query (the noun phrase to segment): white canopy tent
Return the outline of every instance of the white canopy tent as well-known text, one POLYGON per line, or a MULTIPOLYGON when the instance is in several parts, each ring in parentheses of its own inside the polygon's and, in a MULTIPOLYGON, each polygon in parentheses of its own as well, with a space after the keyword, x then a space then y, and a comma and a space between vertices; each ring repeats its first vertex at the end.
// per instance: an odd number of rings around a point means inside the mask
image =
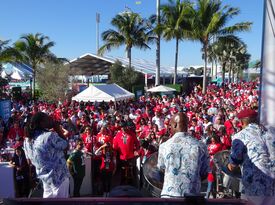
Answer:
POLYGON ((154 87, 147 90, 147 92, 163 92, 161 93, 169 92, 173 92, 177 90, 166 86, 160 85, 155 87, 154 87))
POLYGON ((87 101, 93 102, 98 101, 96 102, 100 102, 104 101, 106 102, 113 101, 119 101, 134 98, 135 96, 134 94, 124 89, 116 84, 101 84, 99 85, 92 85, 87 88, 80 93, 73 97, 72 96, 72 100, 78 101, 89 102, 87 101))

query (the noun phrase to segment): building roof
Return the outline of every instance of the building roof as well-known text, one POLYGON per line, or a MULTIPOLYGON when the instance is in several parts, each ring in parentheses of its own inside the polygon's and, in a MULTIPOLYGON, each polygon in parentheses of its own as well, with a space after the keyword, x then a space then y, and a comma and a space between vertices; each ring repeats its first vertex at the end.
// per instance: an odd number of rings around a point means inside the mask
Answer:
MULTIPOLYGON (((70 61, 70 66, 75 75, 105 75, 109 74, 109 70, 110 66, 116 62, 118 59, 122 64, 124 67, 128 66, 128 59, 126 58, 121 57, 105 56, 104 57, 89 53, 87 53, 77 58, 70 61)), ((154 75, 156 70, 156 66, 155 62, 148 61, 143 59, 138 59, 132 58, 132 66, 135 70, 144 74, 149 74, 154 75)), ((171 74, 173 70, 169 67, 161 67, 160 70, 161 75, 166 74, 171 74)))

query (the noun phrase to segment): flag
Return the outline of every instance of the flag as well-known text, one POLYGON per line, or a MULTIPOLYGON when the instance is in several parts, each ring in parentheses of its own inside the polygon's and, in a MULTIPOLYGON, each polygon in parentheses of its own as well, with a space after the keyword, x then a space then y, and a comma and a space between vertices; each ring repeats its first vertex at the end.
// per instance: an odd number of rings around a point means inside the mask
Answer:
POLYGON ((275 0, 265 0, 264 15, 263 41, 262 44, 262 60, 261 58, 262 63, 261 68, 260 101, 259 107, 260 115, 260 122, 264 125, 268 127, 275 127, 275 86, 275 57, 274 59, 275 51, 275 0))

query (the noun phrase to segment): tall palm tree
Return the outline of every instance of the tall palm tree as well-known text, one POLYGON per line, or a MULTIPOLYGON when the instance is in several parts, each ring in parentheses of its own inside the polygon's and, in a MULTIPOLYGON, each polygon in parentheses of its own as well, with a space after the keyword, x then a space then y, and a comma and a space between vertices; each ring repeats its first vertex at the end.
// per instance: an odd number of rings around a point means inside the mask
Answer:
POLYGON ((188 36, 187 34, 188 30, 190 27, 187 22, 186 19, 186 8, 189 4, 186 1, 182 2, 179 0, 173 1, 175 0, 169 0, 169 4, 163 5, 161 7, 162 14, 164 19, 164 21, 159 27, 163 36, 165 40, 170 41, 168 40, 175 39, 176 41, 175 58, 174 77, 173 84, 176 84, 177 78, 177 73, 178 55, 178 51, 179 41, 182 40, 188 36))
POLYGON ((27 64, 31 66, 33 70, 33 100, 35 100, 35 84, 37 68, 47 60, 56 60, 56 56, 49 50, 56 44, 54 42, 50 41, 49 37, 45 36, 40 33, 35 33, 37 34, 30 34, 22 35, 20 39, 14 44, 14 48, 20 53, 21 59, 22 62, 27 64))
MULTIPOLYGON (((214 53, 219 63, 221 64, 222 68, 222 79, 224 83, 225 81, 225 74, 228 69, 230 76, 233 68, 233 64, 237 61, 237 56, 246 46, 244 42, 240 39, 237 37, 233 35, 227 35, 229 36, 218 37, 216 42, 215 42, 209 46, 214 53)), ((231 77, 228 78, 231 80, 231 77)))
POLYGON ((190 7, 189 13, 193 16, 190 20, 192 27, 193 32, 192 36, 193 40, 199 40, 202 44, 204 55, 205 56, 204 60, 204 64, 203 89, 203 93, 207 92, 206 91, 206 86, 207 58, 208 60, 207 51, 208 45, 213 37, 216 36, 216 37, 229 35, 234 34, 241 31, 248 31, 253 23, 249 22, 245 22, 237 23, 231 26, 226 26, 226 25, 230 19, 239 14, 240 9, 231 7, 227 5, 223 7, 220 0, 197 0, 196 6, 190 7))
POLYGON ((129 67, 131 67, 131 51, 133 47, 137 47, 141 49, 145 49, 150 48, 147 43, 152 40, 148 33, 148 29, 145 19, 142 19, 139 14, 127 11, 117 15, 112 19, 111 23, 117 30, 111 29, 107 30, 102 33, 102 38, 105 43, 99 50, 99 54, 101 55, 108 50, 111 50, 112 48, 116 48, 125 44, 125 48, 129 62, 129 67))
POLYGON ((249 67, 249 63, 251 55, 247 52, 247 48, 246 45, 244 46, 242 48, 242 46, 238 49, 237 50, 235 55, 236 57, 236 59, 234 63, 233 74, 233 83, 234 81, 234 73, 237 73, 237 81, 240 77, 240 74, 241 72, 249 67))

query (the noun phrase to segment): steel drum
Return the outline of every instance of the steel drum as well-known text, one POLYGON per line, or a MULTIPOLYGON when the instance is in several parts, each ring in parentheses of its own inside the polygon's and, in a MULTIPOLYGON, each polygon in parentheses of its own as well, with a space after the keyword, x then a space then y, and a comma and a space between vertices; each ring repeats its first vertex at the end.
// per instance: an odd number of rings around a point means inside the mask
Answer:
POLYGON ((234 191, 239 192, 239 188, 241 177, 241 171, 240 167, 236 167, 236 169, 232 172, 229 170, 228 170, 227 166, 229 162, 230 151, 228 150, 224 150, 215 154, 214 157, 213 162, 214 160, 214 164, 217 170, 217 172, 221 171, 224 175, 223 174, 222 181, 223 187, 225 187, 234 191))
POLYGON ((228 150, 224 150, 219 152, 214 155, 213 161, 216 167, 222 171, 225 174, 238 179, 241 179, 241 171, 240 167, 235 167, 237 168, 233 171, 228 170, 227 166, 229 162, 230 151, 228 150))
POLYGON ((162 188, 163 187, 164 177, 164 172, 162 172, 158 169, 157 165, 158 157, 158 152, 154 152, 149 158, 147 158, 143 165, 143 176, 145 180, 144 181, 143 187, 152 194, 152 196, 156 197, 160 197, 162 188))

